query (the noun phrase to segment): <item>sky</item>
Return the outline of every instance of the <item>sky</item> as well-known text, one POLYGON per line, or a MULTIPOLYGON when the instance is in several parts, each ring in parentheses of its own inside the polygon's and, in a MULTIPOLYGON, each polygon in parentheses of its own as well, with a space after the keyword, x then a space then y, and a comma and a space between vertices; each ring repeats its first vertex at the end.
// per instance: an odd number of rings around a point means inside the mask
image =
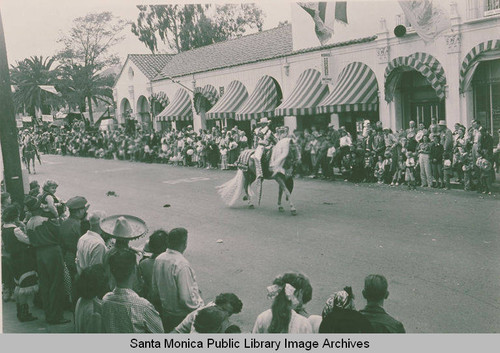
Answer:
MULTIPOLYGON (((70 29, 75 18, 94 12, 110 11, 115 15, 129 21, 136 21, 139 11, 135 6, 142 3, 137 0, 0 0, 0 8, 4 30, 9 64, 15 64, 15 62, 34 55, 50 56, 55 54, 61 48, 61 44, 56 42, 64 32, 70 29)), ((267 0, 265 1, 247 1, 257 3, 263 10, 266 16, 264 20, 264 29, 276 27, 280 21, 291 20, 289 0, 267 0)), ((124 32, 125 40, 116 46, 114 51, 118 54, 123 64, 127 54, 145 54, 150 52, 128 28, 124 32)), ((146 4, 163 3, 192 3, 197 1, 181 0, 174 1, 168 0, 147 0, 146 4)))

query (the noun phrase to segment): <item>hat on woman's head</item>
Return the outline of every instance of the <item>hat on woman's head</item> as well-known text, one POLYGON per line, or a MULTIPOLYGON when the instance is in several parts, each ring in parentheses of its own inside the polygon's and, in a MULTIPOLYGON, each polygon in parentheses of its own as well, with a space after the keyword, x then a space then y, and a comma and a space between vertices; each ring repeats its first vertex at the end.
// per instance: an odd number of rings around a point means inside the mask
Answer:
POLYGON ((259 124, 266 124, 270 123, 270 120, 268 118, 264 117, 265 118, 261 118, 259 121, 259 124))
POLYGON ((115 215, 113 216, 107 217, 101 220, 100 223, 101 230, 106 234, 114 238, 118 239, 129 240, 133 240, 145 235, 147 231, 147 227, 145 222, 141 219, 137 217, 128 215, 115 215))

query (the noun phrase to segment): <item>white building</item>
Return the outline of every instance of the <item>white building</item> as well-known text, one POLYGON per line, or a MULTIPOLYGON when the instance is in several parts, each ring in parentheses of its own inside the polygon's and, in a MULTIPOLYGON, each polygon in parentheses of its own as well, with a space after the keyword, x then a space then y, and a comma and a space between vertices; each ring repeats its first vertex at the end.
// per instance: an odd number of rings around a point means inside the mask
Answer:
POLYGON ((383 125, 394 130, 405 128, 411 119, 429 125, 432 118, 445 121, 451 129, 456 122, 469 126, 472 119, 478 119, 492 132, 500 128, 500 2, 496 0, 456 0, 437 3, 450 18, 451 27, 430 43, 425 43, 408 23, 398 2, 347 2, 348 24, 336 23, 334 29, 333 44, 321 46, 315 34, 313 18, 296 4, 292 4, 292 24, 174 55, 130 55, 114 87, 119 119, 128 108, 137 119, 150 120, 148 107, 151 94, 164 92, 171 103, 158 115, 156 128, 161 130, 169 120, 179 127, 193 123, 195 130, 218 124, 237 124, 246 129, 250 128, 251 121, 266 116, 300 129, 314 125, 325 126, 332 121, 337 126, 344 125, 353 132, 359 129, 359 122, 365 119, 382 121, 383 125), (404 36, 396 37, 393 30, 399 25, 405 25, 407 30, 404 36))

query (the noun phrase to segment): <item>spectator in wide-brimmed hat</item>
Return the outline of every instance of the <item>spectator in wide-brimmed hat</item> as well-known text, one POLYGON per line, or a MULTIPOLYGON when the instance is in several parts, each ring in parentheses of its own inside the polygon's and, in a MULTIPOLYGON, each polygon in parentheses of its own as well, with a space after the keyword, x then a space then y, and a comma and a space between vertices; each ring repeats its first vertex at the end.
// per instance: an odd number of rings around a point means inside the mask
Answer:
MULTIPOLYGON (((129 243, 131 241, 139 238, 147 233, 147 227, 144 221, 137 217, 129 215, 113 215, 100 220, 99 225, 103 235, 109 237, 113 238, 115 242, 109 251, 106 252, 104 259, 104 265, 108 272, 109 284, 110 288, 114 288, 115 284, 113 276, 111 276, 109 265, 109 257, 119 249, 131 249, 136 255, 136 259, 138 263, 142 255, 142 249, 133 248, 129 243)), ((140 291, 141 285, 137 273, 134 272, 134 285, 133 287, 136 292, 140 291)))

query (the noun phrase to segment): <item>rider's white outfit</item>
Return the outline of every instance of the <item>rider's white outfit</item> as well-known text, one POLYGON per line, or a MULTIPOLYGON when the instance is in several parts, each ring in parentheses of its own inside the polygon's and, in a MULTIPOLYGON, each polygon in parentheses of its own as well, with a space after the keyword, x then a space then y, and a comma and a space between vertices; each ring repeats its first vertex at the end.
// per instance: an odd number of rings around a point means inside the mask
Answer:
POLYGON ((262 178, 263 176, 261 160, 264 150, 270 146, 275 138, 271 130, 268 125, 264 125, 255 129, 254 133, 256 140, 257 145, 253 157, 256 163, 256 178, 262 178))

